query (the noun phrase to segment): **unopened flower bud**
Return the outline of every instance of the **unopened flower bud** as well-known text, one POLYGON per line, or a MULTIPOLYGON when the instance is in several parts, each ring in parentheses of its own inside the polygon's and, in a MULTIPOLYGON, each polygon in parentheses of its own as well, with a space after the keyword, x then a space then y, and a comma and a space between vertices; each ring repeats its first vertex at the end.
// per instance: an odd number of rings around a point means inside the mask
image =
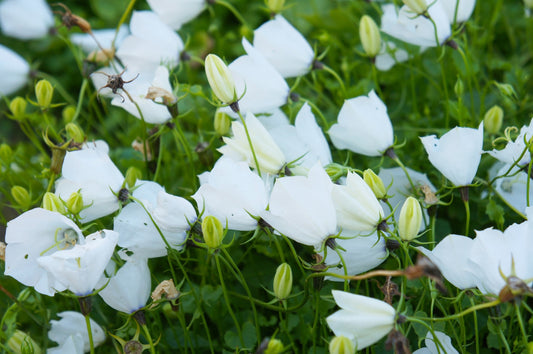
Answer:
POLYGON ((427 10, 428 6, 426 2, 426 0, 403 0, 403 3, 408 7, 415 13, 420 15, 425 13, 427 10))
POLYGON ((263 353, 266 354, 279 354, 283 352, 284 350, 284 346, 282 342, 278 339, 273 338, 269 340, 267 348, 265 349, 263 353))
POLYGON ((336 336, 330 341, 329 346, 329 353, 332 354, 351 354, 355 353, 355 348, 353 342, 348 338, 344 336, 336 336))
POLYGON ((141 179, 142 177, 142 171, 139 169, 135 167, 129 167, 127 171, 126 172, 125 178, 126 184, 129 188, 133 188, 135 185, 136 181, 141 179))
POLYGON ((42 207, 47 210, 62 213, 60 214, 65 214, 66 212, 64 204, 58 196, 50 192, 46 192, 43 198, 42 207))
POLYGON ((234 103, 238 100, 233 76, 228 67, 221 58, 214 54, 210 54, 206 57, 205 64, 205 69, 208 82, 214 93, 223 103, 228 104, 234 103))
POLYGON ((8 165, 12 159, 13 153, 13 151, 9 145, 5 144, 1 144, 0 147, 0 163, 2 163, 8 165))
POLYGON ((266 4, 268 8, 271 13, 276 14, 280 13, 282 11, 285 4, 285 0, 266 0, 266 4))
POLYGON ((279 300, 283 300, 289 297, 292 289, 293 281, 292 271, 290 265, 286 263, 282 263, 277 269, 274 277, 273 286, 275 296, 279 300))
POLYGON ((325 166, 325 170, 328 175, 332 181, 335 181, 346 174, 347 170, 347 168, 341 165, 334 163, 332 163, 325 166))
POLYGON ((229 132, 231 125, 231 118, 227 114, 220 110, 217 110, 215 114, 214 124, 214 128, 217 134, 221 135, 221 136, 225 135, 229 132))
POLYGON ((421 207, 417 199, 413 197, 408 197, 404 203, 400 212, 400 216, 398 224, 399 235, 401 239, 406 241, 410 241, 417 237, 419 231, 421 226, 422 220, 422 212, 421 207))
POLYGON ((207 216, 203 219, 202 224, 202 231, 205 243, 210 249, 215 249, 219 248, 222 242, 224 235, 224 229, 220 221, 216 217, 212 216, 207 216))
POLYGON ((24 187, 20 186, 13 186, 11 189, 11 195, 13 199, 18 207, 24 210, 28 210, 31 205, 31 198, 29 192, 24 187))
POLYGON ((515 91, 513 86, 509 84, 504 84, 496 82, 495 83, 495 84, 498 89, 503 96, 508 98, 512 100, 516 100, 517 98, 517 96, 516 91, 515 91))
POLYGON ((66 124, 72 122, 75 116, 76 111, 76 107, 72 105, 68 105, 63 109, 62 114, 63 122, 66 124))
POLYGON ((368 56, 372 58, 376 57, 379 53, 381 49, 381 38, 379 28, 371 17, 365 14, 361 19, 359 27, 359 33, 362 45, 365 52, 368 56))
POLYGON ((456 82, 454 86, 454 91, 457 97, 461 97, 463 95, 464 91, 464 84, 460 77, 458 77, 456 82))
POLYGON ((9 339, 7 343, 7 347, 13 352, 11 353, 20 354, 24 354, 29 353, 38 354, 42 353, 42 351, 38 344, 27 334, 19 330, 15 330, 14 334, 9 339))
POLYGON ((24 119, 26 114, 27 101, 24 98, 20 97, 16 97, 9 103, 9 108, 12 114, 12 118, 17 121, 20 121, 24 119))
POLYGON ((363 172, 363 178, 367 185, 371 188, 375 195, 377 199, 383 199, 386 195, 386 190, 384 185, 383 182, 379 176, 375 174, 373 170, 369 169, 368 169, 363 172))
POLYGON ((85 141, 85 135, 83 131, 77 124, 73 123, 68 123, 65 128, 67 133, 67 136, 75 142, 77 143, 81 143, 85 141))
POLYGON ((494 134, 498 133, 502 125, 504 113, 502 107, 495 105, 489 109, 485 114, 483 122, 485 130, 490 134, 494 134))
POLYGON ((54 89, 50 82, 44 79, 38 82, 35 86, 35 92, 38 104, 43 111, 49 108, 51 104, 54 91, 54 89))
POLYGON ((74 192, 68 198, 66 203, 68 211, 72 213, 73 214, 79 214, 82 210, 84 205, 83 203, 83 199, 82 194, 78 192, 74 192))

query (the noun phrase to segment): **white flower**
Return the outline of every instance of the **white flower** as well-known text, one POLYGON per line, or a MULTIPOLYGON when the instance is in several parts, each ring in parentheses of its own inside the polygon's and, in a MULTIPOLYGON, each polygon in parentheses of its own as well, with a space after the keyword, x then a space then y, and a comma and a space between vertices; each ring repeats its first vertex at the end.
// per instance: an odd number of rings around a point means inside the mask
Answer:
POLYGON ((408 60, 409 56, 408 52, 401 48, 397 48, 395 44, 391 41, 384 41, 382 45, 381 50, 375 59, 375 65, 378 70, 383 71, 387 71, 391 69, 396 63, 400 63, 408 60))
POLYGON ((253 44, 256 49, 262 53, 265 57, 284 78, 301 76, 307 73, 310 69, 314 58, 314 54, 313 50, 306 40, 282 15, 278 14, 274 19, 266 22, 254 31, 254 37, 253 44))
POLYGON ((453 25, 454 21, 455 23, 454 18, 458 23, 467 21, 470 17, 474 9, 477 0, 438 0, 443 6, 448 18, 453 25), (456 14, 456 9, 457 11, 457 17, 456 14))
POLYGON ((112 255, 119 238, 118 233, 108 230, 104 230, 92 234, 86 237, 84 244, 76 244, 71 249, 60 250, 48 255, 41 256, 37 259, 37 263, 51 274, 69 290, 79 296, 85 296, 92 293, 98 281, 102 275, 112 255))
MULTIPOLYGON (((94 51, 101 50, 98 46, 94 39, 90 34, 84 33, 74 33, 70 35, 71 42, 81 47, 85 53, 90 53, 94 51)), ((112 43, 116 33, 116 29, 103 29, 99 30, 93 30, 92 32, 100 44, 104 49, 109 49, 112 47, 112 43)), ((120 46, 120 43, 129 35, 129 31, 127 25, 122 25, 119 29, 118 33, 116 37, 115 47, 120 46)))
POLYGON ((158 183, 147 181, 137 181, 136 188, 133 192, 133 197, 141 201, 146 209, 137 203, 130 203, 124 207, 114 220, 114 230, 120 234, 119 245, 147 258, 163 256, 167 254, 167 247, 154 223, 155 222, 171 247, 178 250, 182 249, 188 231, 196 219, 196 213, 192 205, 183 198, 168 194, 158 183))
POLYGON ((192 20, 202 12, 206 6, 206 0, 147 0, 150 7, 161 19, 165 23, 174 30, 179 30, 182 25, 192 20))
POLYGON ((84 340, 82 334, 76 332, 76 334, 68 336, 58 347, 48 348, 46 351, 47 354, 62 354, 66 353, 73 354, 84 354, 84 340))
POLYGON ((347 176, 345 185, 333 184, 332 197, 336 211, 338 226, 343 230, 366 232, 374 231, 382 220, 384 216, 383 210, 374 193, 365 181, 356 173, 349 172, 347 176))
MULTIPOLYGON (((81 313, 73 311, 65 311, 57 314, 61 319, 59 320, 51 320, 50 323, 51 328, 48 333, 48 338, 51 340, 56 342, 61 345, 67 341, 72 336, 80 335, 82 339, 82 345, 83 351, 87 352, 90 350, 90 346, 85 317, 81 313)), ((97 346, 103 343, 106 337, 105 333, 98 323, 91 319, 90 320, 92 336, 94 345, 97 346)))
MULTIPOLYGON (((261 172, 265 172, 273 174, 277 174, 286 162, 285 157, 282 152, 266 129, 252 113, 248 112, 245 121, 257 160, 261 172)), ((237 161, 246 161, 251 168, 257 168, 244 127, 241 122, 235 121, 232 124, 233 137, 224 137, 223 139, 226 144, 217 150, 225 156, 231 158, 237 161)))
POLYGON ((118 311, 130 314, 144 307, 150 295, 151 287, 151 283, 150 270, 147 263, 147 259, 138 256, 134 256, 129 258, 125 264, 119 269, 115 275, 110 278, 109 282, 105 288, 98 293, 109 306, 118 311))
POLYGON ((332 294, 336 303, 341 309, 326 318, 328 325, 336 336, 344 336, 355 342, 358 351, 375 343, 390 332, 394 326, 396 313, 393 307, 382 301, 372 298, 364 296, 336 290, 332 290, 332 294))
POLYGON ((446 133, 439 139, 434 135, 422 137, 420 138, 428 155, 428 157, 433 166, 437 169, 456 186, 465 186, 471 183, 476 174, 483 150, 483 121, 478 129, 457 127, 446 133))
POLYGON ((436 342, 432 334, 429 330, 425 338, 425 343, 426 347, 417 350, 412 353, 415 354, 459 354, 459 352, 452 346, 451 342, 451 338, 444 333, 439 331, 435 331, 438 342, 436 342))
MULTIPOLYGON (((518 211, 522 213, 525 213, 527 207, 528 181, 528 176, 526 171, 520 171, 516 166, 511 169, 511 171, 507 177, 501 177, 495 180, 493 184, 494 190, 510 205, 518 211)), ((493 177, 502 175, 510 169, 511 165, 509 164, 505 164, 499 168, 497 172, 493 177)), ((533 188, 529 188, 529 196, 530 200, 533 200, 533 188)))
POLYGON ((11 276, 26 286, 33 286, 37 292, 51 296, 57 291, 63 291, 66 287, 60 280, 39 265, 37 261, 40 257, 50 255, 59 250, 71 247, 77 243, 84 243, 85 239, 77 225, 66 217, 58 213, 39 208, 28 211, 8 222, 6 231, 5 270, 5 275, 11 276))
POLYGON ((309 172, 307 177, 299 176, 283 177, 277 179, 273 188, 269 204, 269 210, 264 214, 263 219, 279 232, 295 241, 305 245, 310 245, 320 248, 325 240, 330 236, 336 233, 336 219, 335 208, 331 197, 332 181, 318 162, 309 172))
POLYGON ((360 96, 345 101, 338 115, 338 122, 331 127, 328 132, 336 148, 341 149, 347 149, 357 153, 369 156, 381 156, 387 149, 393 145, 394 140, 392 125, 388 116, 386 107, 372 89, 368 96, 360 96))
POLYGON ((500 161, 508 164, 512 164, 516 162, 518 166, 523 166, 529 164, 531 158, 531 154, 527 150, 527 145, 533 136, 533 118, 530 122, 529 126, 523 126, 520 131, 520 133, 517 138, 513 141, 508 142, 504 149, 500 150, 496 150, 488 151, 488 155, 489 154, 500 161), (526 152, 520 157, 524 151, 526 152))
POLYGON ((119 201, 116 195, 122 187, 124 177, 105 152, 100 149, 84 148, 81 150, 67 152, 63 163, 62 172, 62 177, 56 181, 55 189, 55 193, 60 196, 63 200, 67 200, 71 194, 79 190, 82 195, 84 205, 88 207, 79 212, 83 223, 89 222, 112 213, 119 209, 119 201))
POLYGON ((5 0, 0 3, 0 27, 4 35, 24 40, 40 38, 46 36, 54 25, 54 20, 52 12, 45 0, 5 0))
POLYGON ((19 55, 10 49, 0 44, 0 77, 2 78, 0 81, 0 97, 4 95, 9 95, 15 92, 25 85, 28 80, 28 77, 30 70, 28 63, 19 55))
POLYGON ((200 176, 201 186, 196 193, 192 196, 196 202, 200 211, 204 211, 203 216, 212 215, 219 219, 225 228, 227 221, 227 228, 234 230, 246 231, 253 230, 257 227, 257 220, 251 216, 260 217, 265 210, 268 203, 268 196, 264 181, 256 174, 251 171, 245 162, 236 162, 231 159, 222 157, 217 162, 211 172, 206 172, 200 176))

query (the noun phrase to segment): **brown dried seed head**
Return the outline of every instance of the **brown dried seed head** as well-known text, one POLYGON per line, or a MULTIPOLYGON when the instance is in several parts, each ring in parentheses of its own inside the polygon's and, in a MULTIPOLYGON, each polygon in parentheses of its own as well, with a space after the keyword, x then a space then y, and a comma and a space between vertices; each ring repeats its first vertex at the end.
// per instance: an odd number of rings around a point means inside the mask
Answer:
POLYGON ((163 281, 159 284, 157 286, 154 290, 151 295, 151 298, 155 301, 160 300, 164 294, 166 299, 173 300, 179 297, 180 293, 177 290, 172 279, 168 279, 170 280, 165 280, 163 281))
POLYGON ((63 13, 59 12, 55 12, 61 14, 61 18, 63 25, 69 29, 75 26, 80 28, 84 33, 92 33, 91 27, 88 21, 77 15, 73 14, 67 6, 62 3, 57 3, 52 5, 61 6, 65 11, 63 13))

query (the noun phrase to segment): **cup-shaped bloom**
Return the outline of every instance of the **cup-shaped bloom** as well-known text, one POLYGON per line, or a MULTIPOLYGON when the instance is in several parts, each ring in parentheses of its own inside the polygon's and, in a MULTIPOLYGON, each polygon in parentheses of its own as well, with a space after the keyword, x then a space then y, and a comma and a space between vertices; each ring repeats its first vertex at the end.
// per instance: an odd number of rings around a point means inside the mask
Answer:
MULTIPOLYGON (((246 116, 246 125, 261 172, 265 172, 273 174, 277 174, 286 163, 285 156, 275 142, 272 137, 261 123, 252 113, 248 112, 246 116)), ((246 161, 250 167, 258 169, 256 164, 244 126, 241 122, 235 121, 232 124, 233 137, 224 137, 223 140, 227 144, 217 150, 225 156, 231 158, 237 161, 246 161)))
MULTIPOLYGON (((148 266, 147 259, 136 255, 128 258, 126 263, 111 277, 107 285, 99 294, 105 302, 109 306, 118 311, 130 314, 144 307, 150 295, 151 287, 151 283, 150 270, 148 266)), ((103 285, 107 279, 103 278, 103 285)))
POLYGON ((12 94, 24 86, 28 79, 30 68, 27 62, 19 55, 10 49, 0 44, 0 76, 3 80, 0 80, 0 96, 12 94))
POLYGON ((406 200, 403 205, 400 212, 400 217, 398 223, 398 229, 399 235, 402 240, 408 241, 412 240, 418 236, 418 232, 421 226, 423 217, 421 207, 419 201, 415 198, 410 196, 406 200))
POLYGON ((344 336, 336 336, 330 341, 329 346, 329 353, 332 354, 351 354, 355 353, 355 347, 353 341, 348 338, 344 336))
POLYGON ((531 154, 527 152, 523 154, 524 150, 526 149, 529 142, 533 137, 533 118, 529 125, 521 127, 520 133, 514 141, 509 141, 503 150, 499 150, 493 149, 487 153, 502 162, 509 164, 513 164, 517 161, 518 166, 523 166, 529 163, 531 159, 531 154))
POLYGON ((279 232, 299 243, 320 248, 325 240, 331 235, 336 234, 336 216, 335 209, 331 195, 333 184, 323 168, 317 163, 309 172, 307 177, 299 176, 283 177, 277 179, 273 188, 269 204, 269 210, 264 214, 263 219, 279 232))
POLYGON ((422 14, 427 10, 428 6, 428 5, 425 0, 402 0, 405 5, 413 12, 416 14, 422 14))
POLYGON ((436 341, 431 331, 428 331, 424 341, 426 347, 417 350, 412 353, 415 354, 438 354, 442 353, 451 354, 460 354, 453 346, 451 342, 451 338, 444 333, 439 331, 434 331, 437 338, 436 341))
POLYGON ((369 346, 378 341, 393 329, 396 315, 394 308, 385 302, 372 298, 342 291, 332 290, 332 294, 335 301, 341 309, 326 318, 328 325, 337 336, 344 336, 354 341, 357 351, 369 346))
POLYGON ((314 54, 313 50, 301 33, 290 24, 282 15, 278 14, 274 19, 266 22, 254 31, 254 37, 253 44, 256 49, 261 52, 264 56, 281 75, 285 78, 300 76, 306 74, 310 69, 314 58, 314 54))
POLYGON ((84 340, 82 334, 76 332, 76 334, 68 336, 60 345, 56 347, 48 348, 46 351, 47 354, 61 354, 65 353, 74 354, 82 354, 86 352, 84 349, 84 340))
POLYGON ((54 21, 52 12, 45 0, 5 0, 0 3, 0 27, 4 35, 24 40, 40 38, 46 36, 54 25, 54 21))
POLYGON ((470 17, 474 9, 477 0, 459 0, 461 1, 453 0, 438 0, 442 4, 447 15, 450 20, 450 23, 459 22, 463 22, 467 21, 470 17))
POLYGON ((331 127, 328 132, 336 148, 341 149, 347 149, 357 153, 369 156, 381 156, 387 149, 393 145, 393 130, 391 122, 387 112, 387 108, 373 90, 366 96, 360 96, 345 101, 338 115, 338 122, 331 127))
POLYGON ((495 180, 493 186, 498 195, 502 198, 511 206, 520 212, 525 213, 527 206, 527 198, 529 192, 529 199, 533 201, 533 188, 528 188, 528 175, 526 171, 520 170, 520 168, 516 166, 511 169, 511 164, 505 164, 497 163, 495 174, 490 173, 493 169, 491 168, 489 172, 491 179, 497 176, 501 176, 510 170, 509 176, 501 177, 495 180))
POLYGON ((224 235, 224 228, 221 223, 219 219, 211 215, 204 217, 201 225, 202 229, 202 233, 206 244, 210 249, 215 249, 219 248, 222 244, 224 235))
POLYGON ((206 0, 147 0, 150 7, 161 19, 162 21, 175 30, 179 30, 182 25, 192 20, 202 12, 206 6, 206 0))
POLYGON ((283 300, 289 297, 292 290, 293 280, 292 270, 289 264, 283 262, 277 269, 274 277, 273 286, 274 294, 278 300, 283 300))
POLYGON ((359 175, 355 173, 349 172, 347 176, 345 185, 340 185, 334 184, 332 192, 332 196, 336 211, 338 226, 342 229, 361 232, 368 232, 376 230, 378 224, 382 221, 384 214, 382 207, 371 189, 359 175))
MULTIPOLYGON (((59 320, 50 320, 50 329, 48 333, 49 339, 56 342, 60 345, 67 341, 69 337, 78 334, 82 335, 83 341, 83 350, 87 353, 90 349, 89 337, 87 331, 86 322, 85 318, 81 313, 73 311, 65 311, 57 314, 61 319, 59 320)), ((92 336, 94 345, 97 346, 103 343, 106 337, 104 331, 99 324, 92 319, 90 320, 92 336)))
POLYGON ((257 228, 257 220, 251 216, 260 217, 266 209, 268 202, 268 195, 265 183, 258 175, 251 171, 245 162, 237 162, 229 158, 222 157, 217 162, 211 172, 206 172, 199 176, 201 185, 197 192, 192 196, 195 200, 199 210, 203 210, 203 215, 212 215, 216 217, 231 230, 249 231, 257 228))
POLYGON ((386 195, 386 190, 382 180, 381 179, 378 175, 376 175, 374 171, 370 169, 366 169, 363 173, 363 179, 372 190, 373 191, 376 198, 381 199, 385 197, 386 195))
POLYGON ((205 60, 205 70, 208 81, 211 88, 219 100, 226 104, 230 104, 236 102, 238 99, 236 92, 235 83, 231 72, 228 67, 221 58, 214 54, 209 54, 205 60))
POLYGON ((368 57, 374 58, 381 50, 381 38, 378 26, 370 16, 364 15, 360 21, 359 30, 359 34, 363 48, 368 57))

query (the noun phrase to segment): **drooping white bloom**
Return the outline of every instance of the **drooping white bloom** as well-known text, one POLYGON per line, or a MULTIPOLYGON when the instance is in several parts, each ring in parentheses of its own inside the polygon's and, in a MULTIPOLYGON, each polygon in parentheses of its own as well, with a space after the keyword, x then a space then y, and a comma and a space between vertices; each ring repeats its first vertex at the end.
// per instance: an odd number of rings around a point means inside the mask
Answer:
POLYGON ((333 184, 332 197, 336 212, 338 226, 343 230, 348 230, 362 232, 369 232, 375 230, 384 217, 384 213, 382 208, 374 193, 365 181, 356 173, 349 172, 347 176, 345 185, 333 184))
POLYGON ((45 0, 5 0, 0 3, 0 27, 4 35, 24 40, 40 38, 46 36, 54 25, 54 20, 52 12, 45 0))
POLYGON ((437 342, 434 338, 433 334, 429 330, 424 340, 426 347, 417 350, 412 353, 415 354, 460 354, 453 346, 451 342, 451 338, 444 333, 439 331, 434 331, 437 338, 437 342))
POLYGON ((517 138, 513 141, 508 142, 504 149, 500 150, 496 150, 488 151, 488 155, 489 154, 500 161, 508 164, 512 164, 517 162, 518 166, 523 166, 529 163, 531 159, 531 154, 527 150, 527 145, 533 136, 533 118, 529 125, 521 127, 520 133, 517 138))
POLYGON ((219 219, 224 227, 234 230, 246 231, 253 230, 257 227, 257 220, 251 216, 261 217, 268 203, 268 195, 265 183, 259 176, 251 171, 245 162, 237 162, 229 158, 222 157, 217 162, 211 172, 205 172, 200 177, 201 186, 193 196, 203 216, 212 215, 219 219))
POLYGON ((338 122, 331 127, 328 132, 336 148, 341 149, 347 149, 357 153, 369 156, 381 156, 387 149, 393 145, 394 140, 392 124, 387 113, 387 108, 372 89, 368 96, 360 96, 345 101, 338 115, 338 122))
POLYGON ((66 353, 73 354, 84 354, 84 340, 82 334, 76 332, 76 334, 68 336, 59 346, 47 349, 46 352, 48 354, 62 354, 66 353))
POLYGON ((471 183, 476 174, 483 150, 483 121, 478 129, 457 127, 446 133, 439 139, 434 135, 422 137, 420 138, 428 155, 428 157, 433 166, 437 169, 456 186, 465 186, 471 183))
POLYGON ((150 7, 161 19, 166 24, 174 30, 179 30, 182 25, 192 20, 202 12, 206 6, 207 0, 147 0, 150 7))
POLYGON ((167 254, 167 247, 154 223, 156 223, 169 245, 173 248, 178 250, 182 249, 188 231, 197 218, 196 213, 192 205, 186 199, 169 194, 158 183, 147 181, 136 181, 137 188, 133 191, 132 196, 142 202, 146 210, 137 202, 126 205, 114 219, 114 230, 120 234, 119 245, 147 258, 163 256, 167 254))
POLYGON ((396 313, 393 307, 385 302, 372 298, 364 296, 336 290, 332 290, 332 294, 336 303, 341 309, 326 318, 328 325, 336 336, 344 336, 354 341, 357 351, 365 348, 375 343, 390 332, 394 326, 396 313))
POLYGON ((264 214, 263 219, 279 232, 295 241, 305 245, 310 245, 320 248, 323 242, 331 235, 336 234, 336 218, 335 209, 331 195, 331 191, 333 184, 323 168, 317 163, 309 172, 307 177, 299 176, 283 177, 277 179, 273 188, 269 204, 269 210, 264 214))
POLYGON ((62 177, 55 182, 56 194, 60 196, 63 200, 67 200, 73 192, 80 191, 85 206, 89 206, 80 212, 81 220, 83 223, 89 222, 112 213, 119 209, 119 201, 116 195, 121 188, 124 181, 124 177, 105 152, 101 149, 84 148, 81 150, 67 152, 63 163, 62 172, 62 177))
POLYGON ((457 22, 463 22, 467 21, 470 17, 474 9, 477 0, 439 0, 442 4, 447 16, 452 24, 456 21, 457 22))
POLYGON ((0 44, 0 97, 4 95, 9 95, 15 92, 25 85, 28 80, 28 77, 30 70, 28 63, 19 55, 10 49, 0 44))
MULTIPOLYGON (((520 171, 516 166, 511 169, 507 177, 501 177, 495 180, 493 184, 494 190, 510 205, 518 211, 522 213, 525 213, 527 207, 528 183, 528 176, 526 171, 520 171)), ((511 164, 505 164, 500 166, 492 177, 504 175, 511 168, 511 164)), ((529 187, 529 197, 530 201, 533 200, 533 188, 529 187)))
POLYGON ((274 19, 266 22, 254 31, 254 39, 253 44, 256 49, 262 53, 265 57, 284 78, 301 76, 307 73, 310 69, 314 58, 314 54, 313 50, 301 33, 290 24, 282 15, 278 14, 274 19))
MULTIPOLYGON (((284 155, 271 136, 261 123, 252 113, 248 112, 245 121, 259 167, 261 172, 265 172, 273 174, 277 174, 285 164, 286 160, 284 155)), ((246 161, 250 167, 257 168, 244 126, 241 122, 235 121, 232 124, 233 137, 224 137, 223 139, 226 144, 217 150, 225 156, 231 158, 237 161, 246 161)))
MULTIPOLYGON (((92 32, 100 44, 104 49, 110 49, 112 45, 113 40, 116 34, 116 37, 115 47, 119 47, 121 43, 129 34, 129 30, 126 25, 122 25, 119 29, 117 36, 116 33, 116 29, 109 29, 93 30, 92 32)), ((85 53, 90 53, 100 49, 94 39, 90 34, 82 33, 74 33, 70 35, 71 42, 81 47, 85 53)))
MULTIPOLYGON (((51 320, 50 323, 51 328, 48 333, 48 338, 53 341, 61 345, 67 341, 72 336, 80 335, 82 339, 82 351, 88 352, 90 349, 90 345, 85 318, 81 313, 73 311, 65 311, 57 314, 61 319, 59 320, 51 320)), ((97 346, 103 343, 106 337, 103 329, 97 322, 90 318, 92 336, 94 345, 97 346)))
POLYGON ((60 250, 49 255, 43 255, 37 259, 37 263, 55 277, 67 289, 79 296, 85 296, 93 292, 98 281, 102 275, 112 255, 119 238, 118 233, 110 230, 105 230, 86 236, 84 244, 76 244, 71 249, 60 250))

